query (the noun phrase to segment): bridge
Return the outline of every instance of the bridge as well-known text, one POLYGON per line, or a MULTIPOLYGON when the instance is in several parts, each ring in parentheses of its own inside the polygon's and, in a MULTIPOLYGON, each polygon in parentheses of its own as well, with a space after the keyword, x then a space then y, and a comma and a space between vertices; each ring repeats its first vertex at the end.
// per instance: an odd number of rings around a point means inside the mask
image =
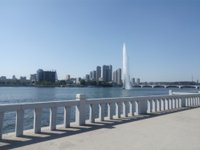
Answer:
POLYGON ((181 88, 179 89, 186 88, 192 88, 199 89, 200 87, 200 85, 172 85, 158 84, 135 84, 133 85, 132 86, 132 87, 145 88, 181 88))

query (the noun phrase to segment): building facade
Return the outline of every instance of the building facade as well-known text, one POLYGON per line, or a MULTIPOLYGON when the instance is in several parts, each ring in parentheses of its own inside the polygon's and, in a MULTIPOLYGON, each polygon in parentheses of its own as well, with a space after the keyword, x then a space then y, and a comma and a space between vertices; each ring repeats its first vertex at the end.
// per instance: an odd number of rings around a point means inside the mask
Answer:
POLYGON ((113 82, 117 85, 122 85, 122 71, 120 67, 118 70, 117 68, 117 70, 113 72, 113 82))
POLYGON ((101 77, 101 67, 99 66, 97 66, 96 71, 96 81, 100 81, 99 80, 101 77))
POLYGON ((56 71, 44 71, 41 69, 40 68, 37 72, 36 76, 37 82, 50 82, 55 83, 56 79, 57 79, 57 75, 56 71))

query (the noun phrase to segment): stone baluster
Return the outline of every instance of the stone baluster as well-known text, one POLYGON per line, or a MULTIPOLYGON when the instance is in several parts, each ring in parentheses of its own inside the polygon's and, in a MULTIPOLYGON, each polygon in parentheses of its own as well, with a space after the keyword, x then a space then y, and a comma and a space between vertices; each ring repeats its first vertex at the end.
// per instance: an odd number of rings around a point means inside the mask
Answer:
POLYGON ((130 116, 134 116, 135 110, 135 101, 130 101, 129 103, 130 105, 130 109, 129 107, 130 111, 130 116))
POLYGON ((114 103, 112 102, 110 103, 108 103, 108 119, 111 119, 109 120, 113 119, 113 114, 114 110, 113 112, 114 108, 114 103))
POLYGON ((103 103, 99 105, 99 117, 100 121, 104 121, 105 114, 105 110, 106 104, 103 104, 103 103))
POLYGON ((4 112, 0 112, 0 139, 2 139, 3 129, 3 124, 4 116, 4 112))
POLYGON ((35 108, 34 113, 34 133, 40 133, 41 131, 41 119, 42 109, 40 108, 35 108))
POLYGON ((152 100, 148 100, 148 113, 151 113, 152 111, 152 100))
POLYGON ((175 100, 176 102, 175 98, 172 98, 172 109, 175 109, 175 100))
POLYGON ((191 98, 188 98, 188 107, 192 106, 191 105, 191 98))
POLYGON ((121 117, 122 103, 121 102, 117 102, 116 105, 117 106, 116 109, 116 116, 117 118, 121 118, 121 117))
POLYGON ((180 102, 182 101, 180 100, 182 99, 178 98, 178 108, 181 108, 180 102))
POLYGON ((76 106, 76 121, 77 125, 81 125, 80 126, 85 124, 86 116, 86 107, 85 109, 86 105, 85 103, 86 99, 85 95, 81 94, 76 94, 76 100, 80 101, 78 106, 76 106))
POLYGON ((123 107, 123 115, 124 117, 128 117, 128 103, 126 102, 124 102, 122 103, 123 107))
POLYGON ((95 121, 95 104, 90 104, 90 109, 89 113, 90 111, 89 117, 89 121, 92 123, 96 122, 95 121))
POLYGON ((167 110, 166 109, 166 100, 165 99, 161 100, 163 101, 163 111, 167 110))
POLYGON ((174 109, 177 109, 177 98, 174 98, 174 109))
POLYGON ((139 102, 137 101, 135 101, 135 115, 139 115, 139 102))
POLYGON ((195 97, 195 106, 197 106, 197 97, 195 97))
POLYGON ((158 106, 158 111, 162 111, 162 100, 160 98, 158 101, 159 108, 158 106))
POLYGON ((158 102, 156 98, 154 101, 155 109, 154 107, 156 113, 158 110, 158 102))
POLYGON ((70 127, 70 120, 71 110, 70 106, 65 106, 64 109, 64 127, 66 128, 70 127))
POLYGON ((170 97, 169 102, 169 107, 171 111, 172 108, 172 99, 170 97))
POLYGON ((57 107, 51 107, 50 110, 50 124, 49 122, 50 129, 51 131, 56 129, 56 121, 57 111, 57 107))
POLYGON ((18 136, 22 136, 23 135, 23 131, 24 119, 24 110, 22 109, 18 109, 16 112, 16 130, 15 128, 16 132, 16 133, 17 138, 18 136))
POLYGON ((170 109, 167 107, 169 107, 168 103, 168 99, 165 99, 165 110, 166 110, 170 109))
POLYGON ((141 100, 137 101, 138 103, 138 114, 146 114, 147 112, 147 100, 141 100))

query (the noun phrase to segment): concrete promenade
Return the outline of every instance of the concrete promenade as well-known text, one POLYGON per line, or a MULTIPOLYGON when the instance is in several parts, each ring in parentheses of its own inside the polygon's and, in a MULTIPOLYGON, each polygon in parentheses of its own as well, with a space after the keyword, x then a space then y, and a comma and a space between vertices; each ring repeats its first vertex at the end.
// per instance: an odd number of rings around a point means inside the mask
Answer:
POLYGON ((26 135, 22 137, 15 137, 15 135, 5 135, 5 137, 0 143, 0 149, 9 149, 13 148, 17 150, 85 150, 200 150, 200 108, 193 108, 195 109, 183 110, 174 113, 169 111, 161 114, 153 114, 150 116, 137 116, 133 117, 109 120, 110 121, 97 122, 93 124, 89 125, 69 128, 60 128, 55 131, 51 131, 43 129, 41 134, 33 134, 29 131, 26 131, 26 135))

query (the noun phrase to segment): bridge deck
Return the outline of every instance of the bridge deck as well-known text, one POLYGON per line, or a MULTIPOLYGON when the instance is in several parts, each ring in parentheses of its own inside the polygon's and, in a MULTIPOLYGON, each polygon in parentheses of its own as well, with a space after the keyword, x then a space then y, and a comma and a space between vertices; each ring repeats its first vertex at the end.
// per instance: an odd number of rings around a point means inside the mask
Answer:
POLYGON ((0 148, 6 149, 15 148, 21 150, 28 150, 26 149, 36 150, 40 149, 41 150, 45 149, 52 150, 94 150, 120 150, 124 149, 129 150, 138 150, 136 149, 145 150, 158 150, 162 149, 171 150, 189 150, 187 149, 196 150, 200 150, 200 145, 199 141, 200 137, 200 108, 191 109, 191 110, 176 112, 178 113, 171 113, 167 115, 160 115, 155 117, 138 120, 128 119, 110 121, 106 121, 102 123, 97 123, 92 126, 88 126, 75 128, 62 129, 57 131, 45 132, 45 131, 40 134, 33 135, 26 133, 26 137, 18 138, 11 135, 5 135, 4 140, 0 141, 0 148))

